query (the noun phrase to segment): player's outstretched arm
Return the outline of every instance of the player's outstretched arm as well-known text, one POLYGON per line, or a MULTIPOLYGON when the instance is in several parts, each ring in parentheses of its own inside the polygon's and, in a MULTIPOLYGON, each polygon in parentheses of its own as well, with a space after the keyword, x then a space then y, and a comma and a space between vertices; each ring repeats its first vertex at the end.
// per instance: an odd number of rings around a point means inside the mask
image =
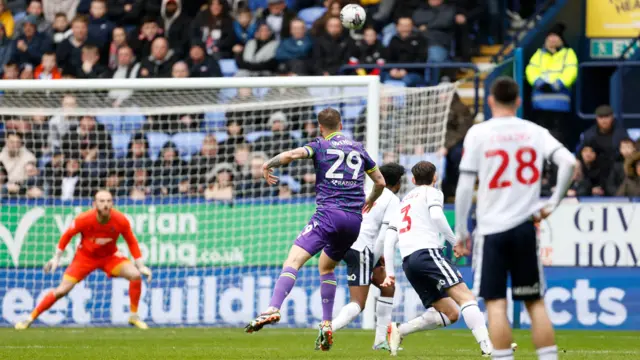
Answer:
POLYGON ((54 255, 45 265, 44 268, 45 273, 54 272, 57 268, 60 262, 63 253, 65 249, 70 242, 72 238, 80 232, 79 225, 75 221, 62 235, 60 239, 54 255))
POLYGON ((375 202, 380 196, 383 192, 386 185, 386 183, 382 174, 376 166, 371 172, 367 173, 369 177, 370 177, 374 184, 373 188, 370 193, 366 200, 365 205, 362 212, 369 212, 375 202))
POLYGON ((387 230, 385 236, 384 247, 385 269, 387 276, 381 286, 386 287, 394 285, 395 281, 395 253, 396 247, 398 240, 398 236, 397 229, 394 225, 390 225, 387 230))
POLYGON ((444 237, 446 241, 450 243, 454 247, 456 243, 456 238, 452 230, 449 225, 446 217, 443 210, 440 206, 430 206, 429 211, 431 219, 438 230, 444 237))
POLYGON ((263 165, 263 175, 264 177, 270 185, 274 185, 278 182, 278 177, 273 174, 273 168, 281 167, 290 163, 295 160, 307 158, 310 156, 310 152, 304 147, 300 147, 295 149, 283 152, 277 155, 268 161, 263 165))

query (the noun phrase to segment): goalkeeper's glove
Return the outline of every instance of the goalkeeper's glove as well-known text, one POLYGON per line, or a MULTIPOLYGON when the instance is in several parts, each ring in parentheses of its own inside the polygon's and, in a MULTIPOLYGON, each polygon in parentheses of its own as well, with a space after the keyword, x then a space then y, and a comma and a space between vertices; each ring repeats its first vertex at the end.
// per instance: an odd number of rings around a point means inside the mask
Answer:
POLYGON ((60 262, 63 251, 59 249, 56 249, 56 252, 54 256, 45 264, 44 269, 45 273, 47 273, 54 272, 57 268, 60 262))
POLYGON ((135 265, 139 272, 146 277, 148 283, 149 282, 150 282, 152 278, 152 273, 150 269, 145 265, 142 259, 136 259, 135 261, 135 265))

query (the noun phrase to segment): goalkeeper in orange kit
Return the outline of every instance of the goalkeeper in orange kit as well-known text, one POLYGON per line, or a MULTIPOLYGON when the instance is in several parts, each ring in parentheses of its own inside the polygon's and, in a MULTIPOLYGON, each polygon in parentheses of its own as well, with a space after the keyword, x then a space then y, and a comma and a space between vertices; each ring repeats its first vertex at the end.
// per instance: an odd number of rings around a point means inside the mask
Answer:
POLYGON ((141 329, 148 329, 147 325, 137 316, 137 311, 142 289, 141 274, 151 280, 151 271, 143 262, 137 240, 126 217, 120 212, 113 208, 113 198, 109 191, 101 190, 96 193, 94 200, 94 208, 77 216, 71 225, 61 237, 54 257, 47 262, 44 269, 46 273, 54 272, 58 266, 65 248, 74 236, 80 233, 82 237, 73 260, 66 270, 62 281, 58 287, 47 294, 27 320, 17 323, 15 328, 19 330, 27 329, 38 316, 52 306, 58 299, 63 297, 71 291, 75 285, 96 269, 104 271, 108 276, 122 277, 130 281, 129 291, 131 315, 128 323, 141 329), (116 242, 121 234, 124 238, 134 259, 134 265, 117 250, 116 242))

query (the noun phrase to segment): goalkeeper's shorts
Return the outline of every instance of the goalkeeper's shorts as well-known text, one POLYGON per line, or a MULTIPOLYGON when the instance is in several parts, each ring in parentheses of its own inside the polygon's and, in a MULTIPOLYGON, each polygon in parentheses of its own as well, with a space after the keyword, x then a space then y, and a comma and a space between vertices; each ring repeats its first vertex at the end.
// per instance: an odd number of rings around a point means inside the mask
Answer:
POLYGON ((130 261, 120 253, 116 253, 105 257, 95 258, 78 251, 75 255, 71 263, 67 268, 64 274, 64 279, 78 283, 95 270, 99 269, 106 273, 109 277, 114 276, 118 276, 122 265, 130 261))

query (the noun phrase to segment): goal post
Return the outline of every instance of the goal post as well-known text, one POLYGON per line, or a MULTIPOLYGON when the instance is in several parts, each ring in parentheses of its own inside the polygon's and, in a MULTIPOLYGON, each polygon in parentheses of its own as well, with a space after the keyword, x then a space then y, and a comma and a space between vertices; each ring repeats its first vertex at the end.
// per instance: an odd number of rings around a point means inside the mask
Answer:
MULTIPOLYGON (((271 188, 260 178, 262 163, 277 152, 302 145, 319 135, 315 116, 322 108, 335 107, 342 115, 345 135, 365 144, 366 149, 378 163, 396 161, 408 167, 420 160, 434 161, 442 173, 444 162, 437 152, 443 145, 451 101, 458 85, 453 83, 415 89, 382 85, 376 76, 293 77, 156 79, 36 80, 3 81, 0 91, 0 129, 3 152, 0 173, 0 300, 3 304, 0 326, 8 326, 26 317, 47 290, 57 285, 80 240, 75 238, 64 253, 62 267, 53 274, 44 274, 41 267, 53 255, 58 239, 77 214, 90 208, 92 191, 106 187, 114 193, 116 207, 126 214, 140 243, 144 259, 154 272, 153 282, 145 284, 139 313, 151 326, 242 326, 268 305, 271 290, 289 248, 315 209, 313 164, 301 160, 280 171, 281 183, 271 188)), ((36 325, 63 326, 119 326, 125 324, 129 308, 127 281, 109 278, 98 270, 41 317, 36 325)), ((283 309, 282 327, 313 327, 321 317, 316 258, 299 273, 298 281, 283 309)), ((399 277, 399 320, 416 313, 403 304, 415 302, 405 280, 399 277)), ((334 312, 349 300, 344 268, 338 269, 339 286, 334 312)), ((121 240, 119 250, 126 255, 130 254, 121 240)), ((407 175, 403 192, 412 186, 407 175)), ((353 326, 361 326, 369 320, 359 319, 353 326)))

